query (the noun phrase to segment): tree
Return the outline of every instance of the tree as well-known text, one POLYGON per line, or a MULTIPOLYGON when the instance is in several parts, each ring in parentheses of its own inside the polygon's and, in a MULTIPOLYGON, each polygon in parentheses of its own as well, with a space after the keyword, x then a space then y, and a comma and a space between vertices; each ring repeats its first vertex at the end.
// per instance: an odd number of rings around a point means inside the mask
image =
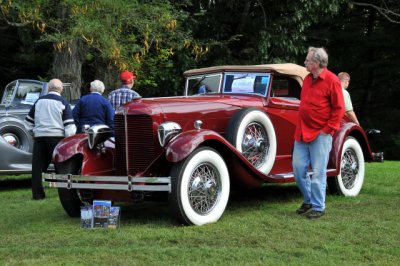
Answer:
POLYGON ((40 33, 39 42, 53 44, 53 64, 49 75, 58 77, 62 80, 70 82, 72 86, 72 95, 79 98, 82 82, 82 65, 96 64, 92 68, 97 72, 106 76, 107 71, 114 73, 114 82, 108 79, 105 83, 110 86, 116 84, 116 72, 128 69, 136 69, 139 74, 143 71, 148 71, 146 78, 139 80, 138 85, 155 87, 155 76, 149 74, 160 65, 171 65, 171 58, 176 50, 183 49, 185 40, 189 38, 189 35, 178 29, 177 22, 181 13, 175 12, 168 1, 143 1, 113 0, 93 1, 75 0, 55 1, 37 0, 11 1, 1 2, 1 19, 12 27, 32 27, 40 33), (145 63, 145 68, 141 67, 145 63))
POLYGON ((322 19, 307 32, 308 42, 327 47, 330 58, 329 68, 335 72, 345 71, 350 73, 351 79, 349 90, 352 97, 353 106, 363 128, 377 128, 382 131, 382 135, 375 149, 384 150, 388 158, 399 158, 398 151, 400 143, 400 126, 397 122, 400 118, 400 109, 396 100, 400 98, 399 86, 400 88, 400 66, 394 62, 400 62, 400 53, 397 46, 400 41, 400 25, 390 20, 375 7, 385 2, 385 8, 395 15, 400 13, 400 3, 396 1, 381 1, 377 0, 362 4, 346 3, 341 6, 338 16, 327 19, 322 19))
POLYGON ((350 5, 360 7, 364 9, 374 10, 375 11, 385 19, 392 23, 399 24, 400 24, 400 19, 399 2, 397 1, 375 0, 377 1, 365 2, 349 1, 350 5))
POLYGON ((194 39, 200 44, 201 50, 206 53, 199 60, 199 65, 222 64, 255 64, 281 62, 295 62, 299 53, 303 53, 306 43, 305 31, 317 20, 329 14, 336 14, 339 8, 340 1, 322 1, 318 0, 308 1, 286 1, 282 2, 261 0, 242 1, 238 0, 225 0, 199 1, 173 1, 187 4, 183 6, 184 10, 190 13, 187 23, 193 32, 194 39))

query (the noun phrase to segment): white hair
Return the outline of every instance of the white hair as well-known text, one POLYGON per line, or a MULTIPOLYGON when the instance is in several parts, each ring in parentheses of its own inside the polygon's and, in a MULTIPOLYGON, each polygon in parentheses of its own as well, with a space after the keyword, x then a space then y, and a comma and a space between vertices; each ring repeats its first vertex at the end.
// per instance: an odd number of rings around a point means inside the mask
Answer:
POLYGON ((51 91, 55 91, 62 92, 63 88, 63 84, 62 84, 61 80, 57 79, 53 79, 48 82, 48 90, 51 91))
POLYGON ((93 92, 98 92, 102 94, 104 92, 105 88, 105 86, 103 82, 99 80, 95 80, 90 83, 90 91, 93 92))
POLYGON ((308 48, 308 52, 313 52, 313 60, 316 61, 320 62, 320 66, 323 68, 327 67, 328 65, 328 55, 325 49, 321 47, 322 48, 310 47, 308 48))

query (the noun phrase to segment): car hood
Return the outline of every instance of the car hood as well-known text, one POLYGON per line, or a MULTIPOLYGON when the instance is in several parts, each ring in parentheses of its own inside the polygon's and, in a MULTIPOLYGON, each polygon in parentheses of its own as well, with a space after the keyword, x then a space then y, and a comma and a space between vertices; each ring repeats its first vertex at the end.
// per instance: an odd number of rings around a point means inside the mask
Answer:
POLYGON ((158 116, 159 122, 172 121, 179 123, 184 130, 192 128, 194 121, 199 120, 203 121, 203 128, 215 130, 218 132, 224 132, 228 121, 235 111, 245 106, 261 107, 263 104, 263 97, 259 97, 242 95, 219 95, 188 96, 156 98, 144 98, 136 100, 124 106, 124 111, 127 115, 144 114, 150 115, 154 118, 158 116))

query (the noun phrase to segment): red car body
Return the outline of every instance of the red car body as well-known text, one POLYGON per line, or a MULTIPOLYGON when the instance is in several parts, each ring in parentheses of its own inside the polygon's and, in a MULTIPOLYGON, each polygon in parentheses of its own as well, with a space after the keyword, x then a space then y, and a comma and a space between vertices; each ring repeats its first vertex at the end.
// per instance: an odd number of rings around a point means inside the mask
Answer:
MULTIPOLYGON (((307 73, 304 67, 290 64, 247 66, 222 66, 191 70, 184 73, 186 80, 184 96, 174 97, 137 99, 119 108, 115 115, 115 139, 109 138, 106 128, 97 129, 65 139, 56 148, 53 159, 56 166, 57 175, 45 175, 45 179, 58 188, 61 202, 65 210, 72 216, 78 215, 79 206, 84 202, 96 199, 107 199, 115 201, 133 201, 147 193, 162 191, 168 193, 172 212, 180 223, 199 225, 217 221, 223 213, 229 196, 230 186, 255 188, 264 183, 281 183, 294 182, 292 164, 293 136, 298 117, 302 81, 307 73)), ((362 128, 344 118, 340 128, 335 134, 327 174, 331 191, 353 197, 359 193, 364 179, 364 162, 384 159, 371 152, 367 136, 362 128)))

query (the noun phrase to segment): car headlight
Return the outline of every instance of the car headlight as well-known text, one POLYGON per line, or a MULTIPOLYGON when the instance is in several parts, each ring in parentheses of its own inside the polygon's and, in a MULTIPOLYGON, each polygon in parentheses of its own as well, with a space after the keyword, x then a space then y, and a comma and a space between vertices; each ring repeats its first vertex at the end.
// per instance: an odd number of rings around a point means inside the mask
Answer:
POLYGON ((158 136, 159 142, 162 147, 170 141, 171 139, 182 131, 182 129, 180 125, 174 122, 165 122, 161 124, 160 124, 158 128, 158 136))
POLYGON ((112 132, 110 128, 108 126, 104 125, 97 125, 90 127, 86 132, 88 135, 88 144, 90 149, 93 149, 96 145, 105 141, 111 137, 112 136, 112 132))

